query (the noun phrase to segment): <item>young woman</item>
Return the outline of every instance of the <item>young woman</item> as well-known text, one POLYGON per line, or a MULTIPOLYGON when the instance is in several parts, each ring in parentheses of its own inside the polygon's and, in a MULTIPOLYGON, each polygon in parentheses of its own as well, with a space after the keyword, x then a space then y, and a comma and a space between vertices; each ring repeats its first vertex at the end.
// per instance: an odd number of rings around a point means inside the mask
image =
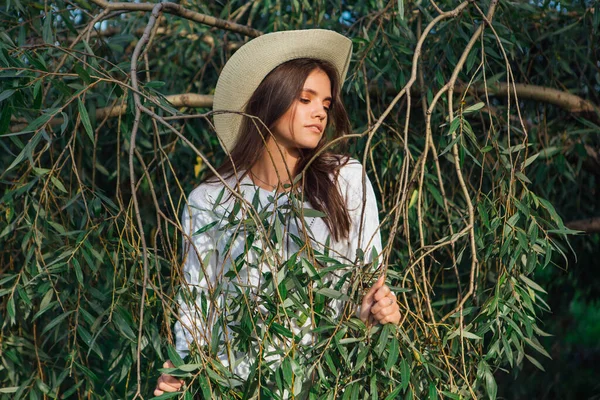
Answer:
MULTIPOLYGON (((315 261, 315 254, 327 254, 332 258, 358 268, 357 254, 363 253, 368 264, 381 249, 377 203, 372 186, 358 161, 329 151, 330 142, 350 133, 349 121, 341 100, 340 90, 348 68, 352 46, 350 39, 331 31, 317 29, 266 34, 247 43, 234 54, 223 69, 216 87, 214 101, 215 130, 229 158, 217 171, 223 180, 212 174, 190 194, 182 220, 186 253, 184 268, 188 301, 180 300, 180 317, 175 327, 177 350, 182 357, 188 354, 190 346, 210 345, 219 334, 219 361, 241 380, 248 378, 258 353, 250 347, 245 355, 232 351, 231 346, 237 331, 235 318, 224 318, 223 313, 231 312, 233 297, 241 295, 260 314, 253 332, 264 331, 263 322, 270 312, 264 303, 268 281, 285 278, 280 272, 287 260, 305 257, 315 261), (272 221, 269 229, 260 225, 265 216, 272 221), (228 325, 216 333, 215 325, 228 325), (292 238, 306 239, 305 246, 292 238), (252 227, 248 230, 240 221, 245 221, 252 227), (295 207, 301 216, 288 211, 295 207)), ((363 297, 355 315, 370 323, 399 323, 400 315, 395 296, 385 284, 382 275, 363 297)), ((312 314, 301 321, 295 316, 286 321, 287 327, 307 345, 314 341, 312 314)), ((164 373, 158 380, 155 395, 180 390, 184 382, 164 373)), ((348 302, 333 300, 328 303, 329 311, 340 318, 347 314, 348 302)), ((347 291, 349 284, 333 271, 326 279, 327 283, 347 291)), ((282 342, 264 344, 265 351, 290 344, 282 342)), ((277 365, 277 357, 273 356, 267 360, 277 365)), ((163 367, 174 367, 168 360, 163 367)))

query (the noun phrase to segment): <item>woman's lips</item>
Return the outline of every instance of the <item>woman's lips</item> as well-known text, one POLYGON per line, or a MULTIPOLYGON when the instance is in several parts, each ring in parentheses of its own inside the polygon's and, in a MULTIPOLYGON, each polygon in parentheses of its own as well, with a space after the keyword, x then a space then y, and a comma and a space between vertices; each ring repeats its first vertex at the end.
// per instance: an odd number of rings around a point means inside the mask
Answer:
POLYGON ((318 125, 308 125, 306 127, 316 133, 320 133, 319 134, 322 132, 322 127, 318 125))

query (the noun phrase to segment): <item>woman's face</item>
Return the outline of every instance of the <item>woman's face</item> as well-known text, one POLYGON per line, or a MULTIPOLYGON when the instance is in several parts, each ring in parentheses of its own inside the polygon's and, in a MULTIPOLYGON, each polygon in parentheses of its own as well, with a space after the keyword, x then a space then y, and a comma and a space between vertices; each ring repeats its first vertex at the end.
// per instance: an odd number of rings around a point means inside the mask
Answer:
POLYGON ((323 71, 319 69, 315 69, 308 76, 298 99, 295 100, 287 111, 276 122, 272 131, 278 144, 288 149, 299 148, 315 148, 319 142, 323 134, 328 121, 328 112, 332 102, 331 85, 328 75, 323 71))

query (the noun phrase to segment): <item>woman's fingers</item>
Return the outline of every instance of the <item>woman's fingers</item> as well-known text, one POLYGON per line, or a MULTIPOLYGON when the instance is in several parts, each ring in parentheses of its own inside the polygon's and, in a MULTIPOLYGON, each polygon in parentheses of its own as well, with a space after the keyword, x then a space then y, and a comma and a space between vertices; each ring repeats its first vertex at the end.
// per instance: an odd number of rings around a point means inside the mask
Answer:
POLYGON ((164 378, 161 381, 168 385, 177 388, 181 388, 179 387, 183 386, 183 381, 175 377, 168 375, 164 374, 160 377, 164 378))
MULTIPOLYGON (((184 381, 170 375, 166 374, 162 374, 157 381, 157 385, 154 391, 154 396, 159 396, 167 392, 173 392, 180 391, 184 383, 184 381)), ((171 361, 167 360, 163 365, 163 368, 173 368, 175 367, 171 361)))
POLYGON ((363 299, 363 303, 366 300, 370 302, 373 302, 374 297, 377 292, 384 286, 384 276, 382 275, 370 289, 367 293, 363 299))
POLYGON ((400 320, 400 316, 399 307, 394 294, 388 290, 388 293, 385 297, 381 298, 375 303, 371 309, 371 314, 375 320, 382 324, 389 323, 393 323, 397 324, 400 320))
POLYGON ((175 392, 180 390, 183 385, 182 381, 175 378, 169 375, 163 374, 158 379, 156 388, 155 393, 158 391, 167 392, 175 392))
POLYGON ((384 284, 384 276, 382 275, 364 296, 362 301, 359 316, 359 318, 366 323, 368 318, 371 313, 371 308, 374 303, 374 298, 375 294, 379 291, 384 284))
POLYGON ((386 285, 382 285, 375 293, 373 297, 376 302, 378 302, 389 295, 391 292, 388 286, 386 285))
POLYGON ((389 292, 387 296, 380 299, 374 302, 373 306, 371 308, 371 313, 375 314, 379 313, 382 309, 393 306, 396 302, 396 298, 394 293, 390 292, 389 292))
POLYGON ((181 386, 178 382, 176 385, 172 385, 167 383, 163 381, 164 382, 160 382, 157 387, 158 389, 164 392, 175 392, 180 391, 181 387, 181 386))

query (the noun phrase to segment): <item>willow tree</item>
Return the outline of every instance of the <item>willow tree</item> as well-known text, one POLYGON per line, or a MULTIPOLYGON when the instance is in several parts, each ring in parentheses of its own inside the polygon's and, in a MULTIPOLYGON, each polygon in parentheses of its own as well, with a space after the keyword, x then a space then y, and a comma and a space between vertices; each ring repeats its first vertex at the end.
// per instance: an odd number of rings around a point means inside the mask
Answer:
MULTIPOLYGON (((274 387, 296 396, 303 388, 297 383, 311 378, 310 398, 496 398, 496 373, 550 356, 538 340, 547 334, 538 319, 548 309, 543 289, 531 276, 537 270, 565 263, 570 233, 550 200, 558 189, 537 186, 558 156, 581 167, 597 161, 598 106, 597 38, 600 13, 584 1, 565 5, 488 1, 362 1, 349 4, 329 1, 233 1, 226 4, 124 3, 90 0, 46 2, 10 0, 2 7, 3 29, 0 33, 0 144, 1 214, 2 386, 0 393, 11 398, 116 398, 149 397, 164 358, 174 359, 177 368, 170 373, 186 377, 185 397, 228 398, 277 397, 274 387), (377 190, 384 248, 379 268, 399 296, 403 318, 400 327, 368 327, 352 316, 334 319, 324 314, 313 328, 319 339, 310 351, 301 348, 295 335, 280 321, 286 315, 340 298, 350 303, 357 301, 359 289, 345 294, 322 278, 335 269, 347 268, 321 253, 318 263, 303 257, 273 262, 286 278, 284 295, 274 296, 264 340, 285 338, 299 346, 298 352, 283 352, 283 361, 274 368, 259 361, 248 380, 238 380, 215 360, 215 344, 195 349, 186 361, 174 353, 172 325, 177 317, 177 296, 186 297, 182 273, 180 217, 187 193, 225 158, 211 124, 212 91, 223 63, 245 40, 265 32, 310 27, 331 28, 353 39, 354 54, 344 94, 355 133, 349 138, 351 154, 362 162, 377 190), (576 18, 576 25, 563 25, 568 18, 576 18), (569 130, 571 136, 550 135, 569 130)), ((258 211, 248 220, 267 247, 280 241, 281 224, 269 226, 267 215, 258 211)), ((256 336, 256 308, 239 312, 240 335, 256 336)), ((569 225, 575 229, 593 230, 596 220, 569 225)), ((362 270, 350 268, 352 283, 364 278, 362 270)))

